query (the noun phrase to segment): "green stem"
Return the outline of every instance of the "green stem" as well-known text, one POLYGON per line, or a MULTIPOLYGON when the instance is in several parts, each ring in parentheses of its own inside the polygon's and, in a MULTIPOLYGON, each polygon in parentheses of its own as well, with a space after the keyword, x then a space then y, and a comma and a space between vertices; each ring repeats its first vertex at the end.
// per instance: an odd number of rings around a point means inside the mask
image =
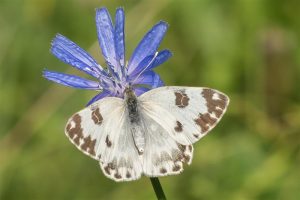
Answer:
POLYGON ((166 200, 166 198, 160 183, 158 178, 156 177, 152 177, 150 178, 152 186, 155 192, 156 196, 158 200, 166 200))

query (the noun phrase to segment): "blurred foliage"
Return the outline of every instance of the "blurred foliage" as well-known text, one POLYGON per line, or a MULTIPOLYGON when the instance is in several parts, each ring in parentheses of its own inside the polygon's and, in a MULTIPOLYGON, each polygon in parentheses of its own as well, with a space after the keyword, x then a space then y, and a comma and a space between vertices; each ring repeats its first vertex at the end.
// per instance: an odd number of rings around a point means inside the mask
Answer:
POLYGON ((170 48, 175 55, 157 70, 168 85, 208 86, 223 91, 231 97, 231 103, 229 109, 222 121, 209 136, 195 144, 194 160, 191 166, 186 166, 182 175, 160 178, 168 199, 228 199, 232 200, 257 199, 283 199, 287 200, 300 199, 300 135, 300 92, 299 76, 300 68, 300 2, 296 0, 283 1, 275 0, 145 0, 0 0, 0 6, 0 178, 0 199, 156 199, 149 180, 146 176, 137 181, 126 183, 116 183, 104 177, 98 166, 97 162, 82 154, 68 141, 63 132, 66 121, 72 114, 82 108, 95 93, 62 87, 44 80, 41 75, 43 68, 64 72, 77 73, 74 69, 59 61, 49 53, 50 41, 57 32, 65 35, 90 52, 100 63, 104 63, 97 43, 94 16, 96 7, 107 6, 112 14, 118 6, 124 6, 126 13, 126 47, 127 59, 145 32, 160 19, 167 21, 171 26, 160 48, 170 48))

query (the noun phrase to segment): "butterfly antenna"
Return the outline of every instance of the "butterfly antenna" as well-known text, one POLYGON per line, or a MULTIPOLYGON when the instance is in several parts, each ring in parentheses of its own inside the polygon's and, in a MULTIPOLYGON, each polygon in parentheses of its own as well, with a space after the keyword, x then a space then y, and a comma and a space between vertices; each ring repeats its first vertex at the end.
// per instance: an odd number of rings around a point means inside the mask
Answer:
POLYGON ((134 80, 134 81, 131 82, 133 83, 140 77, 143 72, 149 68, 154 61, 158 54, 158 53, 157 51, 147 66, 138 74, 134 80))

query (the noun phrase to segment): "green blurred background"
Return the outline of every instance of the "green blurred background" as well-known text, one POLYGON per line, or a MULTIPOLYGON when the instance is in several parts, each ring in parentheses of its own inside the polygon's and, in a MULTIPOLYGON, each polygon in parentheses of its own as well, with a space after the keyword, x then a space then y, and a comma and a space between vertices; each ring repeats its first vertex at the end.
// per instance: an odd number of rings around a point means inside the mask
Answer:
POLYGON ((50 42, 56 33, 60 33, 68 37, 92 54, 100 63, 104 63, 97 43, 94 16, 96 7, 106 6, 113 15, 116 8, 123 5, 126 13, 126 54, 128 59, 141 37, 158 21, 162 19, 168 22, 170 27, 160 49, 168 48, 175 54, 169 61, 157 69, 167 85, 205 86, 215 88, 227 94, 231 99, 231 104, 221 123, 206 137, 194 145, 195 149, 193 162, 181 175, 164 177, 160 179, 168 199, 227 199, 231 200, 260 199, 285 200, 300 199, 300 86, 299 82, 300 62, 300 0, 185 0, 50 0, 0 0, 0 179, 0 199, 156 199, 148 177, 144 177, 137 181, 125 183, 116 183, 106 178, 100 170, 97 162, 81 153, 68 141, 64 134, 64 127, 67 120, 73 113, 84 107, 87 102, 95 93, 90 91, 77 90, 57 85, 43 79, 41 75, 44 68, 52 70, 77 74, 78 72, 57 59, 49 52, 50 42))

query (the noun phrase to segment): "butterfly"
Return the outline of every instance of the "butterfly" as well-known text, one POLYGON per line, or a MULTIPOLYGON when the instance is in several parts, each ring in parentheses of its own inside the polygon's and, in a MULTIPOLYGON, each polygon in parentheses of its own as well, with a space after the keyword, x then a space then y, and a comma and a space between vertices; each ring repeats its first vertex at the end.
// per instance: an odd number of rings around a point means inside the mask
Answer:
POLYGON ((230 99, 224 94, 214 89, 197 87, 165 86, 159 75, 152 70, 162 64, 170 58, 173 54, 168 50, 157 51, 169 25, 165 22, 160 21, 150 29, 137 46, 128 62, 125 62, 125 47, 124 38, 125 16, 123 8, 117 8, 114 25, 107 8, 98 8, 96 12, 96 24, 99 43, 108 68, 103 68, 91 55, 76 44, 64 36, 59 34, 54 38, 51 44, 51 52, 62 61, 80 70, 93 77, 96 81, 68 74, 46 70, 43 71, 43 76, 47 79, 62 85, 76 88, 92 90, 99 92, 95 97, 90 100, 87 107, 76 113, 69 119, 65 128, 65 133, 72 143, 82 152, 98 161, 103 172, 107 177, 116 181, 129 181, 138 179, 143 175, 154 177, 178 174, 183 171, 183 163, 191 164, 193 153, 193 144, 205 135, 220 121, 226 110, 230 99))
POLYGON ((182 172, 184 163, 191 164, 193 156, 193 148, 192 144, 196 142, 208 133, 220 120, 224 114, 229 104, 229 98, 225 94, 213 89, 201 87, 193 87, 165 86, 150 90, 137 97, 132 87, 128 86, 124 91, 124 98, 114 97, 106 97, 93 103, 87 107, 74 114, 68 121, 65 129, 65 133, 72 143, 82 152, 98 161, 103 172, 107 177, 115 181, 130 181, 138 179, 143 175, 151 177, 155 177, 178 174, 182 172))

